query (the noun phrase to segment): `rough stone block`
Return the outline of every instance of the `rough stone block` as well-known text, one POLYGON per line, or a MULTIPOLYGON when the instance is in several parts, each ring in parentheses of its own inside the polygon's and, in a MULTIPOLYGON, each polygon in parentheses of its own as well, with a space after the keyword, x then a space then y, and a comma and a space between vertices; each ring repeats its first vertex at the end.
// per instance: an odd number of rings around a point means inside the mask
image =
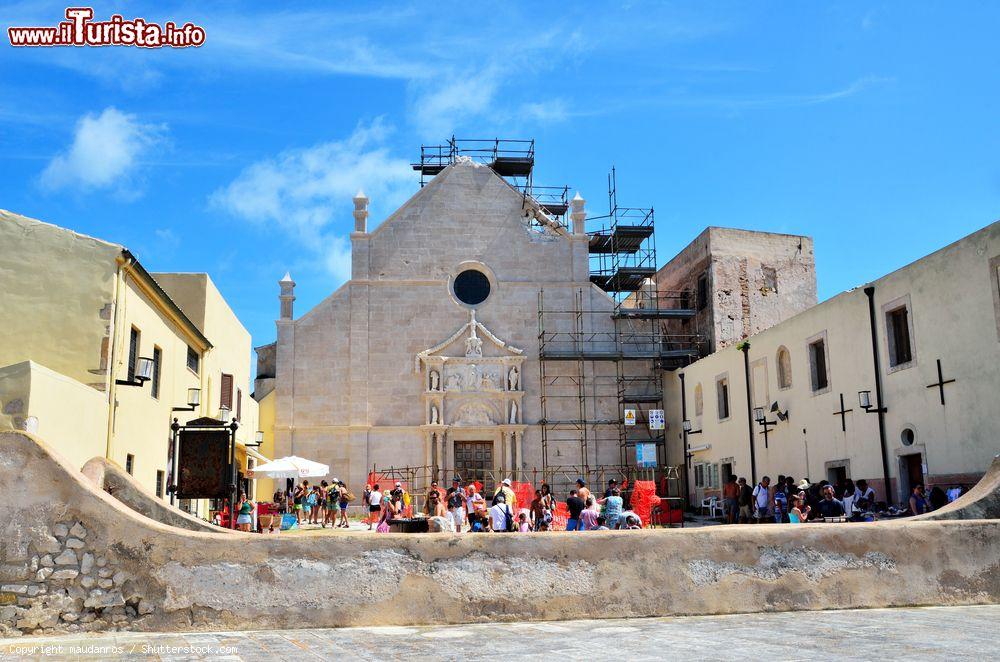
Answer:
POLYGON ((80 568, 81 573, 85 574, 90 573, 94 566, 94 562, 95 560, 93 554, 89 552, 83 554, 83 556, 81 561, 80 568))
POLYGON ((65 524, 59 524, 53 525, 52 531, 54 536, 61 538, 65 538, 69 533, 69 527, 65 524))
POLYGON ((88 608, 107 608, 125 604, 124 598, 120 592, 116 591, 112 591, 108 593, 90 597, 85 601, 84 606, 88 608))
POLYGON ((62 549, 61 543, 56 538, 46 535, 34 541, 33 545, 38 552, 42 554, 58 554, 62 549))
POLYGON ((102 589, 110 589, 114 587, 114 583, 112 579, 105 578, 98 581, 98 586, 102 589))
POLYGON ((67 548, 74 549, 81 549, 86 546, 83 541, 76 538, 70 537, 65 542, 67 548))
POLYGON ((54 559, 55 565, 76 565, 78 561, 76 554, 68 548, 54 559))
POLYGON ((84 575, 80 579, 80 583, 83 587, 88 589, 94 587, 97 581, 92 577, 84 575))
POLYGON ((99 577, 104 578, 109 578, 113 576, 113 571, 109 568, 101 568, 98 573, 99 577))
POLYGON ((106 566, 108 561, 107 562, 107 558, 103 556, 99 556, 96 560, 96 564, 97 566, 102 568, 106 566))
POLYGON ((75 579, 79 575, 79 571, 75 569, 61 569, 56 571, 51 575, 51 579, 56 581, 69 580, 75 579))
POLYGON ((19 595, 25 595, 27 592, 28 586, 19 584, 8 584, 0 586, 0 591, 4 592, 13 593, 19 595))
POLYGON ((113 574, 113 583, 117 586, 121 586, 125 582, 128 577, 124 571, 119 571, 113 574))
POLYGON ((48 580, 49 576, 53 574, 53 569, 50 567, 43 567, 38 570, 36 574, 36 581, 43 581, 48 580))
POLYGON ((77 522, 69 531, 69 535, 82 539, 87 537, 87 530, 81 523, 77 522))
POLYGON ((40 565, 43 567, 52 567, 54 564, 53 557, 49 554, 45 554, 40 560, 40 565))

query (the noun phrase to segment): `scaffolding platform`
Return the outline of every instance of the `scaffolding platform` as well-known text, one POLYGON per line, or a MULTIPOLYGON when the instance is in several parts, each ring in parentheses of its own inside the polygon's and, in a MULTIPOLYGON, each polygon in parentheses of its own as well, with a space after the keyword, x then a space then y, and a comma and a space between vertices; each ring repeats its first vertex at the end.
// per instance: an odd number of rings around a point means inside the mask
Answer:
POLYGON ((654 275, 656 271, 654 267, 642 266, 636 267, 620 266, 611 273, 590 273, 590 281, 606 292, 637 292, 642 288, 646 280, 654 275))
POLYGON ((617 225, 611 229, 596 231, 590 234, 589 253, 594 254, 609 254, 618 252, 633 254, 639 251, 644 241, 652 236, 654 229, 652 225, 617 225))

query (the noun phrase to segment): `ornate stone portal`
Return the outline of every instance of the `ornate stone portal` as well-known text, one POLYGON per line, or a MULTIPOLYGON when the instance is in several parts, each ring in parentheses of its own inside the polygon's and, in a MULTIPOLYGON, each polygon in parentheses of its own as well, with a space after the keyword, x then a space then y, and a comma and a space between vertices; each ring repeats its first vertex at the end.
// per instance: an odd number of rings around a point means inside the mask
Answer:
POLYGON ((477 320, 474 308, 469 320, 444 341, 415 355, 415 371, 419 373, 425 416, 425 459, 436 475, 455 468, 454 442, 459 441, 492 441, 497 468, 514 478, 523 467, 522 443, 525 426, 522 421, 522 402, 524 394, 521 381, 523 350, 512 346, 499 338, 477 320), (448 355, 445 351, 454 346, 458 355, 448 355))

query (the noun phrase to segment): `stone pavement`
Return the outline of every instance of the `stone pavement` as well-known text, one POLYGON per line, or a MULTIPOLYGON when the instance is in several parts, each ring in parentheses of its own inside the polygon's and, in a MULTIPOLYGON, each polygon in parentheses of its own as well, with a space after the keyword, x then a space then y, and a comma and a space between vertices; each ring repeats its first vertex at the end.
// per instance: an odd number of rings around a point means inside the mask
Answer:
POLYGON ((1000 639, 1000 605, 993 606, 858 610, 641 619, 625 619, 421 627, 375 627, 274 631, 188 633, 115 633, 53 637, 28 637, 0 640, 0 660, 82 659, 221 660, 325 659, 348 660, 450 660, 511 658, 533 660, 634 660, 751 658, 780 660, 857 659, 953 660, 995 656, 1000 639))

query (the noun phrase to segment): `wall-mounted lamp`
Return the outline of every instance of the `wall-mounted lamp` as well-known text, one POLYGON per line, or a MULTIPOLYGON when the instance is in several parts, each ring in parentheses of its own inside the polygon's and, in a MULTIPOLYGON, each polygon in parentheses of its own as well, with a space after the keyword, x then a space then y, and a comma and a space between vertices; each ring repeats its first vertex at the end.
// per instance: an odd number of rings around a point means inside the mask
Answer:
POLYGON ((887 412, 887 408, 874 406, 871 401, 871 392, 867 390, 858 392, 860 407, 867 413, 883 413, 887 412))
POLYGON ((246 446, 251 446, 258 447, 262 445, 264 439, 264 435, 263 431, 255 431, 255 443, 250 444, 246 444, 246 446))
MULTIPOLYGON (((753 412, 754 420, 761 426, 764 435, 765 447, 768 448, 768 436, 770 428, 777 426, 778 421, 768 420, 763 407, 754 407, 753 412)), ((770 411, 777 414, 779 420, 784 421, 788 419, 788 411, 780 412, 776 401, 771 405, 770 411)))
POLYGON ((220 408, 219 416, 219 420, 223 422, 223 423, 227 423, 230 419, 230 408, 223 404, 220 408))
POLYGON ((188 405, 187 407, 173 407, 171 411, 195 411, 200 404, 200 388, 188 388, 188 395, 187 399, 188 405))
POLYGON ((152 359, 145 357, 138 357, 135 364, 133 378, 129 380, 122 380, 116 379, 115 383, 118 385, 129 386, 135 386, 142 387, 146 381, 151 380, 153 369, 153 363, 152 359))
POLYGON ((688 435, 700 434, 703 430, 692 430, 692 423, 688 420, 683 420, 682 423, 682 428, 684 432, 688 435))

